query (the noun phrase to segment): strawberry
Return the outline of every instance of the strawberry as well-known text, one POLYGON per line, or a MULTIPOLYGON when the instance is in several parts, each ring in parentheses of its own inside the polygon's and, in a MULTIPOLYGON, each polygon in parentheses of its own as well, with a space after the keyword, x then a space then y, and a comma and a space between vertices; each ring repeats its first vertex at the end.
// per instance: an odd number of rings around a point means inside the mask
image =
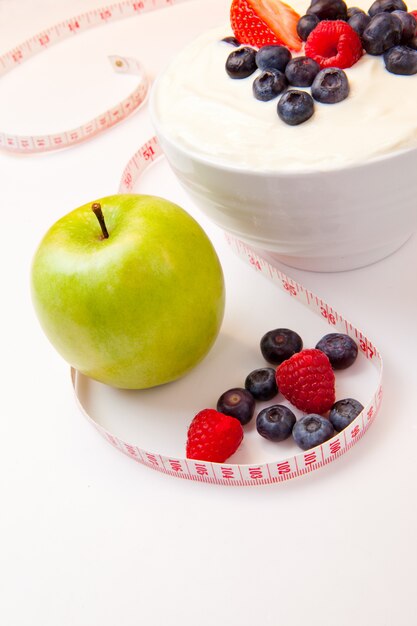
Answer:
POLYGON ((297 24, 300 17, 291 7, 279 0, 233 0, 231 5, 230 14, 231 25, 236 38, 243 44, 247 44, 260 48, 265 45, 283 44, 296 51, 301 51, 302 42, 297 33, 297 24))
POLYGON ((323 20, 315 27, 308 37, 305 46, 305 54, 317 62, 321 68, 336 67, 340 69, 348 68, 355 64, 361 57, 363 53, 363 48, 361 40, 359 36, 348 23, 341 20, 323 20))
POLYGON ((196 415, 189 426, 186 447, 186 454, 187 458, 211 462, 221 463, 226 461, 238 448, 243 438, 243 429, 241 424, 238 419, 223 414, 213 409, 204 409, 196 415))
POLYGON ((328 358, 324 353, 317 349, 305 349, 286 360, 277 368, 276 375, 277 384, 280 391, 293 405, 304 412, 322 414, 327 412, 335 402, 335 376, 328 358))

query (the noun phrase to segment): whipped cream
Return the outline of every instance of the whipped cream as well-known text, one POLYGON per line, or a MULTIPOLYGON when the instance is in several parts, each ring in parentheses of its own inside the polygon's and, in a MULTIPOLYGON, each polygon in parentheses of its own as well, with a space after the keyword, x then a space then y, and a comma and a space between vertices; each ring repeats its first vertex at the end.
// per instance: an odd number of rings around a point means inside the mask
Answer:
MULTIPOLYGON (((165 136, 198 156, 230 166, 260 171, 271 170, 325 170, 356 164, 399 150, 417 146, 417 76, 400 76, 391 74, 385 69, 383 57, 366 54, 354 65, 346 70, 350 86, 350 95, 338 104, 315 104, 315 112, 312 118, 299 126, 289 126, 279 119, 277 113, 278 98, 268 102, 262 102, 255 99, 252 93, 252 83, 259 71, 245 79, 230 79, 225 70, 225 62, 233 47, 220 40, 231 33, 231 26, 226 24, 204 34, 184 49, 173 61, 159 78, 152 93, 156 122, 165 136)), ((304 14, 309 3, 295 1, 290 3, 300 15, 304 14)), ((360 0, 354 4, 367 10, 372 2, 360 0)), ((417 0, 408 0, 408 10, 417 9, 417 0)))

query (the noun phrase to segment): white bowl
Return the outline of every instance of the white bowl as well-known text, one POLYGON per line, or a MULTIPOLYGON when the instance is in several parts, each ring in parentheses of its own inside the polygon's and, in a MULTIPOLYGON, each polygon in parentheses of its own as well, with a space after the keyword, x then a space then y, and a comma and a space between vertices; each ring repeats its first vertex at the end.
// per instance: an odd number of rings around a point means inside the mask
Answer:
POLYGON ((219 226, 243 241, 293 267, 317 271, 337 271, 357 268, 378 261, 398 249, 417 229, 417 148, 399 151, 358 165, 323 171, 287 172, 273 171, 257 172, 241 167, 217 163, 211 158, 198 155, 167 136, 157 114, 154 95, 158 87, 158 79, 152 88, 150 103, 151 118, 163 150, 175 174, 201 210, 219 226))

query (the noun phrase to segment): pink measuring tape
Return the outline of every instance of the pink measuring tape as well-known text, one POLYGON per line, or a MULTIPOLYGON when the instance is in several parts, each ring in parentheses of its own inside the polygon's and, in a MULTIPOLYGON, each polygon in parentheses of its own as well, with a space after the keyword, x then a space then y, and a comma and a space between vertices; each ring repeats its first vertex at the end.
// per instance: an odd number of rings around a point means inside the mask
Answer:
MULTIPOLYGON (((305 474, 326 465, 346 452, 365 434, 375 418, 382 398, 382 358, 372 342, 324 301, 282 272, 260 253, 230 235, 226 235, 226 240, 234 252, 253 267, 254 271, 264 275, 291 298, 306 306, 309 310, 327 321, 332 330, 348 334, 355 339, 361 353, 377 370, 377 383, 363 410, 348 427, 320 446, 274 462, 254 464, 219 464, 161 455, 154 451, 147 451, 114 435, 94 420, 83 405, 77 390, 78 372, 71 368, 71 377, 76 398, 80 409, 101 435, 115 447, 136 461, 170 475, 202 482, 233 485, 255 485, 282 482, 305 474)), ((37 136, 19 136, 0 132, 0 150, 23 153, 34 153, 65 148, 90 138, 124 119, 145 101, 149 86, 145 73, 140 63, 134 59, 122 57, 109 57, 115 71, 135 74, 140 77, 138 86, 127 98, 112 108, 79 127, 58 134, 37 136)), ((0 76, 4 74, 32 56, 65 38, 101 24, 173 5, 188 0, 143 0, 121 2, 102 9, 98 9, 65 21, 42 32, 0 57, 0 76)), ((131 193, 143 172, 163 154, 157 138, 153 137, 142 146, 130 160, 124 169, 119 187, 119 193, 131 193)))

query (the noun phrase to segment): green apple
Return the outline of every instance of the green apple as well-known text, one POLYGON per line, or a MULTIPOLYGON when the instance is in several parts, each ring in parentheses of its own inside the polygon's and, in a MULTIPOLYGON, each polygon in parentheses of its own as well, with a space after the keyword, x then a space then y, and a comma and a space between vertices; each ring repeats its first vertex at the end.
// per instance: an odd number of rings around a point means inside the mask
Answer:
POLYGON ((56 222, 44 236, 34 256, 31 275, 32 299, 41 325, 50 341, 67 362, 87 376, 115 387, 134 389, 148 388, 175 380, 193 368, 207 353, 218 335, 224 312, 224 283, 221 265, 210 240, 196 221, 180 207, 164 199, 152 196, 128 194, 106 197, 76 209, 56 222))

